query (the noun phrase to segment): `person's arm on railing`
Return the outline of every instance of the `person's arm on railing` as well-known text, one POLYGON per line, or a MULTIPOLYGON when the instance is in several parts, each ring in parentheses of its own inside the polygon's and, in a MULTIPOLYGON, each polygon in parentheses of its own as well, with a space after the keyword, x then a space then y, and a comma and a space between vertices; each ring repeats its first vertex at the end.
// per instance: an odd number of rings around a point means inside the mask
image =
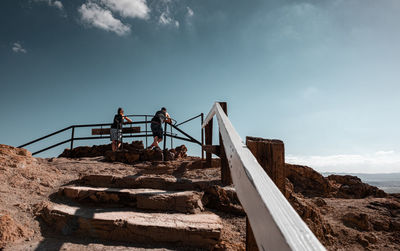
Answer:
POLYGON ((171 124, 172 122, 170 115, 167 113, 166 114, 166 121, 165 119, 166 122, 171 124))
POLYGON ((125 116, 123 116, 124 119, 130 123, 132 123, 132 121, 129 117, 125 116))

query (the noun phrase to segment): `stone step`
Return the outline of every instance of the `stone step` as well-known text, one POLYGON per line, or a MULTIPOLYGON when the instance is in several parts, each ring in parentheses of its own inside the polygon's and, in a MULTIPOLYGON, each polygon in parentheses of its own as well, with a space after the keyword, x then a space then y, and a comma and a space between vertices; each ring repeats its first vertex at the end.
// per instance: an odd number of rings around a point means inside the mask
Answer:
POLYGON ((202 192, 190 191, 168 191, 164 190, 141 188, 143 189, 130 189, 108 188, 73 186, 67 186, 59 188, 59 194, 75 201, 108 203, 128 206, 140 209, 146 209, 162 211, 173 211, 185 213, 200 213, 203 209, 202 200, 203 194, 202 192))
POLYGON ((177 178, 173 176, 168 177, 152 176, 148 175, 136 176, 123 176, 101 175, 89 175, 85 176, 79 180, 79 185, 98 187, 123 188, 146 188, 168 190, 174 191, 193 190, 203 190, 208 187, 214 185, 220 184, 220 179, 218 178, 213 180, 177 178))
POLYGON ((212 213, 190 214, 180 214, 148 213, 129 211, 125 209, 75 207, 57 204, 45 204, 40 212, 41 219, 50 226, 54 228, 57 232, 61 232, 66 235, 74 235, 90 237, 102 240, 108 240, 138 243, 169 243, 177 247, 187 246, 211 249, 210 248, 218 243, 221 234, 222 224, 221 219, 216 215, 212 213))

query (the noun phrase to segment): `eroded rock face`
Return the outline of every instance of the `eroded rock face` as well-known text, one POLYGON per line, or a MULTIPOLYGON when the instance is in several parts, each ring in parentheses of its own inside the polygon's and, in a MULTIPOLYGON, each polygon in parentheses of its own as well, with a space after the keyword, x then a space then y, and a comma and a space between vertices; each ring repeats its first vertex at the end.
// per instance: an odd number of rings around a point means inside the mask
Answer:
POLYGON ((135 163, 139 161, 162 161, 165 155, 165 160, 177 160, 182 159, 187 157, 187 149, 185 145, 178 146, 174 149, 167 149, 163 151, 157 150, 144 149, 143 141, 132 141, 132 143, 124 143, 121 151, 116 152, 112 152, 111 144, 107 145, 95 145, 90 147, 86 146, 77 147, 73 149, 65 149, 63 153, 59 157, 75 158, 90 157, 95 157, 104 156, 106 161, 111 162, 120 162, 130 164, 135 163))
POLYGON ((288 175, 287 178, 293 186, 293 191, 296 193, 301 193, 303 196, 308 197, 342 198, 353 199, 365 198, 370 196, 380 198, 388 196, 385 192, 378 188, 362 182, 358 177, 347 175, 332 175, 325 177, 311 168, 306 166, 287 164, 286 165, 288 175))
POLYGON ((286 164, 287 172, 287 177, 294 187, 294 192, 301 193, 305 196, 314 197, 316 196, 321 197, 328 197, 332 193, 334 189, 329 183, 330 182, 319 173, 313 170, 312 168, 305 166, 286 164))
POLYGON ((342 218, 344 225, 349 227, 354 228, 358 230, 364 231, 368 231, 372 230, 372 225, 370 222, 368 215, 363 213, 358 214, 352 213, 346 213, 342 218))
POLYGON ((32 235, 31 231, 15 222, 8 214, 0 214, 0 250, 6 246, 6 244, 11 243, 21 238, 32 235))
POLYGON ((330 175, 327 179, 334 182, 333 186, 337 186, 338 188, 335 194, 335 197, 340 198, 364 198, 370 196, 381 198, 388 196, 385 192, 378 188, 367 184, 362 182, 358 177, 349 175, 330 175))
MULTIPOLYGON (((107 152, 112 150, 111 145, 112 144, 110 144, 106 145, 83 146, 82 146, 71 149, 65 149, 64 152, 58 157, 76 158, 89 157, 93 157, 104 156, 107 152)), ((123 143, 123 147, 122 148, 130 152, 138 150, 142 150, 144 149, 143 142, 141 141, 133 141, 130 143, 123 143)))

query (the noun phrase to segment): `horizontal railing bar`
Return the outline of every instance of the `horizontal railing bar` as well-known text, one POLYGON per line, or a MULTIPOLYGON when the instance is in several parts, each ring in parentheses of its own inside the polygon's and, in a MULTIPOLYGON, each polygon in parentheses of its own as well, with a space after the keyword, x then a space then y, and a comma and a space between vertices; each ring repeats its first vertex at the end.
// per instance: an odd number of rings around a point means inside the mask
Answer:
POLYGON ((63 144, 67 143, 71 141, 71 139, 69 139, 61 142, 48 147, 33 153, 32 154, 32 155, 36 155, 37 154, 48 150, 63 144))
POLYGON ((225 152, 230 166, 233 183, 240 201, 248 217, 259 250, 285 250, 308 251, 319 251, 326 250, 293 208, 261 166, 242 140, 225 113, 219 103, 215 103, 203 125, 204 127, 216 114, 225 152))
POLYGON ((201 114, 198 115, 189 119, 178 124, 175 125, 178 126, 179 126, 186 123, 191 121, 201 116, 201 114))
POLYGON ((63 129, 59 130, 55 132, 42 137, 29 142, 20 146, 17 147, 20 148, 21 148, 31 144, 35 143, 39 141, 55 135, 70 129, 72 128, 72 126, 68 126, 70 127, 67 127, 63 129))

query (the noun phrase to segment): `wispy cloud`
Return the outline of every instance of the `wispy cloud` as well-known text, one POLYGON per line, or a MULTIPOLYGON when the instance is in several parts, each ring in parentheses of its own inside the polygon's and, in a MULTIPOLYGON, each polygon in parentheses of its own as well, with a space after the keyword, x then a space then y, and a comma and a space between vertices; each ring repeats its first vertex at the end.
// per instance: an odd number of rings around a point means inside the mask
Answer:
POLYGON ((187 7, 187 16, 190 17, 194 16, 194 11, 189 7, 187 7))
POLYGON ((356 173, 375 173, 379 172, 381 173, 400 172, 400 152, 392 151, 378 151, 374 153, 361 155, 357 154, 344 154, 321 156, 304 156, 288 155, 286 158, 286 162, 293 164, 307 165, 321 172, 333 172, 356 173))
POLYGON ((61 1, 57 0, 35 0, 35 2, 44 2, 48 4, 49 6, 54 7, 60 10, 63 10, 64 7, 61 1))
POLYGON ((146 0, 101 0, 101 1, 104 5, 110 9, 115 12, 118 12, 122 17, 126 17, 144 19, 148 19, 149 17, 150 10, 147 4, 146 0))
POLYGON ((81 19, 84 24, 94 27, 102 29, 108 31, 113 32, 120 36, 128 34, 131 32, 130 26, 124 24, 118 19, 114 17, 110 10, 103 8, 97 4, 92 2, 90 2, 81 5, 78 10, 81 15, 81 19))
POLYGON ((15 42, 14 44, 13 42, 12 49, 15 53, 27 53, 27 50, 23 48, 21 44, 19 42, 15 42))
POLYGON ((169 11, 166 11, 162 12, 159 18, 159 24, 164 25, 174 25, 175 27, 179 27, 179 21, 176 20, 171 16, 169 11))

